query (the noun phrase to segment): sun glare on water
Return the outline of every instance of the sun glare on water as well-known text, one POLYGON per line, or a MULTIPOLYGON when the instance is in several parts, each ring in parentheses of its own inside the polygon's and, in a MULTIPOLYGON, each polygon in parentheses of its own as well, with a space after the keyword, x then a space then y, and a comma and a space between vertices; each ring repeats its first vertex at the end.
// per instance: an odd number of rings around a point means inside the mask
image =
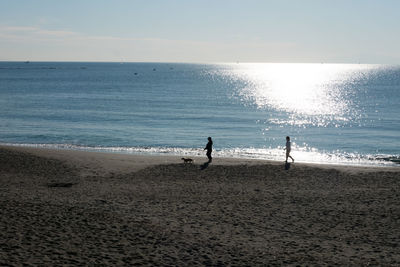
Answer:
POLYGON ((357 115, 357 111, 353 109, 351 94, 351 90, 348 90, 348 84, 359 76, 362 69, 369 68, 365 65, 327 64, 260 64, 237 64, 232 70, 231 75, 245 82, 248 85, 238 93, 241 98, 246 101, 256 105, 259 109, 272 109, 279 112, 286 112, 291 120, 280 120, 272 117, 270 123, 301 124, 310 124, 323 126, 331 122, 347 121, 353 118, 357 115))

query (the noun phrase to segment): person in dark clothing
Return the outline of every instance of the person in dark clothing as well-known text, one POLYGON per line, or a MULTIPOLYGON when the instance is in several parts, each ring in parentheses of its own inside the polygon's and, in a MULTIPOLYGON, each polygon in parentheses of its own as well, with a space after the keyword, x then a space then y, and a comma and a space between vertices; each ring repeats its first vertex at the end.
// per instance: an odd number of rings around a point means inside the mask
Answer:
POLYGON ((212 148, 213 142, 211 137, 208 137, 208 142, 205 148, 203 149, 208 151, 207 152, 206 154, 209 160, 208 162, 210 163, 212 162, 212 158, 211 154, 212 152, 212 148))

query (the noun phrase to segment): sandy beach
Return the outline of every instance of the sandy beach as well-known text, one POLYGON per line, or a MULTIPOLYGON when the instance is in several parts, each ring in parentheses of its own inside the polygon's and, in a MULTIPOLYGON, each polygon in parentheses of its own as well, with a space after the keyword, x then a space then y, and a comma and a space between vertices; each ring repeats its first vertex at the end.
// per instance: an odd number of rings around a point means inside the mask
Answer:
POLYGON ((0 207, 1 216, 0 265, 110 265, 193 266, 200 265, 215 266, 322 265, 369 265, 400 266, 400 168, 382 168, 294 164, 286 171, 283 163, 254 160, 216 158, 210 165, 204 166, 205 158, 195 158, 194 164, 183 164, 178 156, 144 156, 3 146, 0 150, 0 207))

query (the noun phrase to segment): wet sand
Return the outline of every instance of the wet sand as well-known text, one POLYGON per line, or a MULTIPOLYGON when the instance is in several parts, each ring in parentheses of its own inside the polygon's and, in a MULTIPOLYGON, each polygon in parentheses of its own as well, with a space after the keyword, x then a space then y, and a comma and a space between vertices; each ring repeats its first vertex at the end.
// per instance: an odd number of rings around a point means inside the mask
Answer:
POLYGON ((0 265, 62 265, 127 265, 190 266, 201 265, 224 266, 301 265, 400 265, 400 168, 381 168, 294 164, 286 171, 283 163, 240 159, 217 159, 205 167, 206 158, 195 158, 195 164, 183 164, 178 156, 141 156, 17 147, 0 147, 0 265))

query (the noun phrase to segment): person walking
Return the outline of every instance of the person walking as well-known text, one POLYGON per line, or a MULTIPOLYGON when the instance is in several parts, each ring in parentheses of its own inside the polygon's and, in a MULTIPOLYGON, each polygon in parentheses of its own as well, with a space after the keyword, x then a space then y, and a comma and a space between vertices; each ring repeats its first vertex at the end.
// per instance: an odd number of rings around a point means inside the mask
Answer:
POLYGON ((294 160, 292 156, 290 155, 291 149, 291 143, 290 138, 288 135, 286 138, 286 146, 284 150, 286 150, 286 160, 285 162, 287 163, 289 156, 292 160, 293 163, 294 161, 294 160))
POLYGON ((206 154, 208 158, 209 161, 207 162, 210 163, 212 162, 212 158, 211 153, 212 155, 212 150, 213 142, 211 137, 208 137, 208 142, 205 148, 203 149, 208 151, 206 153, 206 154))

